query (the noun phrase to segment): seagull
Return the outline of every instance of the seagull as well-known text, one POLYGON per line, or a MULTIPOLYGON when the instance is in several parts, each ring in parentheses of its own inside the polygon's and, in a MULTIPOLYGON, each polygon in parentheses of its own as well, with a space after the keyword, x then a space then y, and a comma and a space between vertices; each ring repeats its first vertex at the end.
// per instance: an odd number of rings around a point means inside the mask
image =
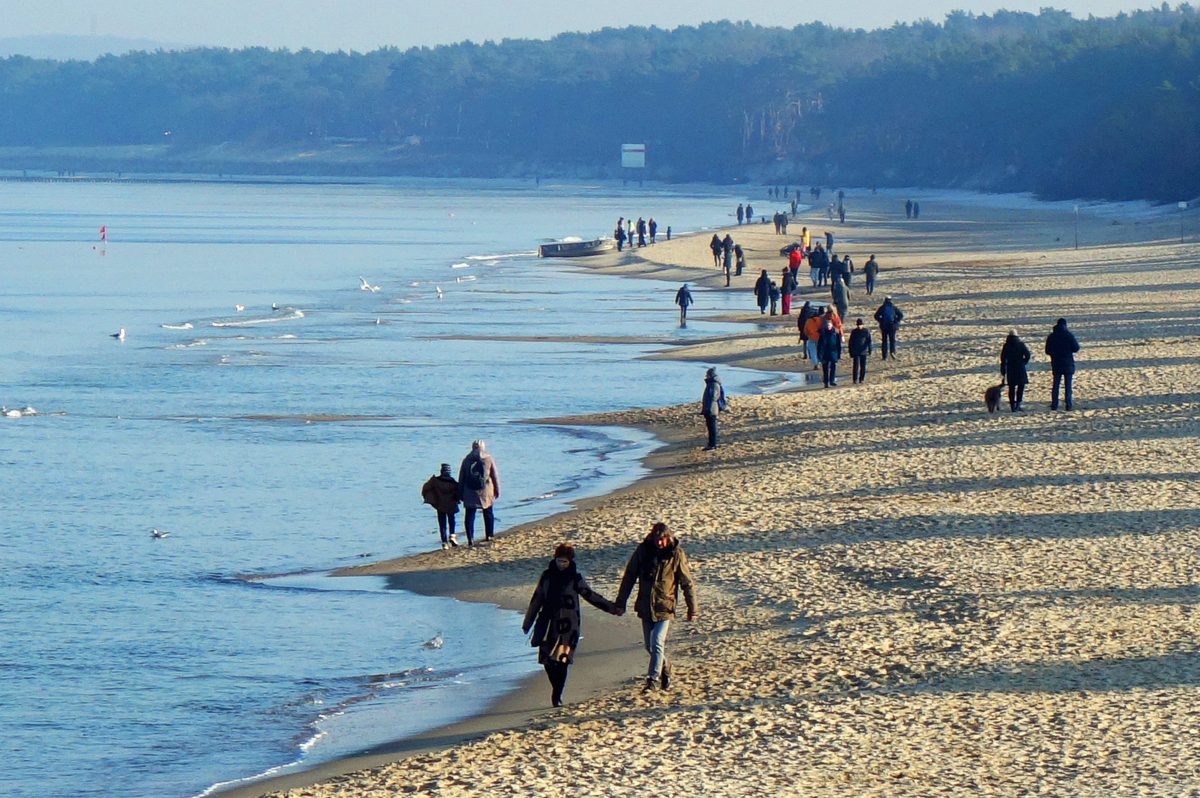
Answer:
POLYGON ((153 528, 150 534, 153 539, 164 539, 169 537, 170 533, 166 531, 161 530, 157 528, 153 528))
POLYGON ((0 406, 0 415, 10 418, 18 418, 23 415, 22 411, 18 409, 10 409, 5 406, 0 406))
POLYGON ((381 290, 379 286, 370 284, 365 277, 360 276, 360 290, 373 292, 378 292, 381 290))
POLYGON ((272 311, 277 311, 280 309, 277 303, 272 303, 271 307, 272 311))
POLYGON ((113 333, 110 337, 123 342, 126 338, 126 330, 122 326, 117 333, 113 333))
POLYGON ((443 298, 443 291, 440 286, 436 286, 435 288, 436 292, 438 298, 441 299, 443 298))
POLYGON ((33 416, 38 415, 38 411, 31 406, 26 406, 20 410, 21 415, 26 416, 33 416))
POLYGON ((375 321, 376 326, 377 325, 381 325, 382 323, 381 318, 377 317, 375 321))
POLYGON ((440 634, 422 644, 422 648, 433 650, 440 649, 444 646, 444 641, 442 636, 440 634))
POLYGON ((245 310, 245 306, 242 304, 235 304, 234 308, 236 313, 237 312, 241 312, 245 310))

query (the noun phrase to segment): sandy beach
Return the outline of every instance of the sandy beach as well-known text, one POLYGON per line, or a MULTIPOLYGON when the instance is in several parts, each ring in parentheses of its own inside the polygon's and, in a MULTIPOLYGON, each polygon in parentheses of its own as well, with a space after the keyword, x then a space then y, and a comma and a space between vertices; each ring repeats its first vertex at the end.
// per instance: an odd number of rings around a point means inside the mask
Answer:
MULTIPOLYGON (((352 573, 388 575, 396 587, 522 608, 555 543, 570 540, 593 587, 611 598, 629 553, 657 519, 670 523, 694 562, 703 615, 672 625, 669 648, 678 668, 671 691, 643 694, 639 622, 584 608, 585 636, 562 709, 549 709, 548 687, 540 675, 486 716, 352 760, 229 793, 314 798, 402 795, 495 796, 801 795, 806 796, 1148 796, 1200 794, 1200 619, 1200 471, 1196 467, 1200 403, 1200 218, 1176 213, 1107 206, 1081 208, 1078 220, 1070 206, 1033 206, 921 194, 921 219, 905 220, 901 197, 847 191, 845 225, 809 213, 792 222, 788 239, 762 224, 729 229, 747 253, 748 271, 725 289, 706 245, 711 231, 605 259, 590 269, 662 281, 664 315, 680 282, 745 293, 745 333, 674 347, 658 356, 697 360, 697 403, 589 417, 586 423, 643 426, 664 440, 647 479, 566 513, 505 532, 499 544, 367 565, 352 573), (905 311, 896 360, 870 359, 868 383, 851 386, 847 358, 837 388, 732 398, 717 452, 705 452, 698 408, 704 365, 725 364, 806 373, 796 342, 795 316, 760 317, 750 289, 761 268, 776 278, 786 262, 777 251, 807 224, 818 237, 829 229, 860 268, 873 252, 882 266, 875 296, 867 297, 856 274, 849 319, 870 318, 886 294, 905 311), (982 392, 999 381, 998 351, 1013 326, 1033 352, 1024 413, 986 413, 982 392), (1081 343, 1073 412, 1051 412, 1045 338, 1058 317, 1065 317, 1081 343)), ((704 291, 698 291, 690 324, 703 325, 704 291)), ((829 295, 804 286, 796 305, 829 295)))

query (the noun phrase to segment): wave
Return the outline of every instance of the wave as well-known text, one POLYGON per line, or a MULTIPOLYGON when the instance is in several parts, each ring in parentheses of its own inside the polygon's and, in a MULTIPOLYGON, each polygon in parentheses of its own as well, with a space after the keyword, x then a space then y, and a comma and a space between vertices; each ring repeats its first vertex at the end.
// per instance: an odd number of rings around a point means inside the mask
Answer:
POLYGON ((455 263, 450 266, 451 269, 463 269, 470 268, 471 264, 463 262, 455 263))
POLYGON ((303 310, 295 309, 288 313, 266 317, 262 317, 242 319, 224 319, 211 321, 211 326, 219 328, 239 328, 299 319, 305 316, 303 310))
POLYGON ((164 323, 160 325, 161 328, 169 330, 191 330, 195 326, 189 322, 185 322, 181 324, 168 324, 164 323))
POLYGON ((176 350, 204 346, 208 345, 208 340, 203 338, 199 338, 186 342, 178 343, 167 346, 166 348, 176 350))
POLYGON ((475 275, 467 275, 456 278, 456 282, 459 283, 474 281, 477 279, 475 275))

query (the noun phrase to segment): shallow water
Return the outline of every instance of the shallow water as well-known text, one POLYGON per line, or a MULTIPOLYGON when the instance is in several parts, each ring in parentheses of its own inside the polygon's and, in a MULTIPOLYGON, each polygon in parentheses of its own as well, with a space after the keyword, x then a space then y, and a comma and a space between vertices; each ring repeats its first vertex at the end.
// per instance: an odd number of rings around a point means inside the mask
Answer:
MULTIPOLYGON (((650 441, 644 433, 524 424, 519 420, 697 400, 703 382, 700 365, 639 360, 645 346, 475 340, 492 335, 697 337, 736 329, 697 320, 678 330, 671 285, 594 275, 531 256, 538 238, 605 233, 618 215, 652 214, 678 231, 724 222, 732 200, 718 193, 415 180, 359 186, 4 184, 0 190, 0 403, 37 408, 38 416, 0 419, 0 547, 5 565, 0 591, 0 715, 11 754, 3 792, 10 796, 182 796, 289 765, 327 760, 470 714, 535 667, 513 612, 384 590, 382 580, 322 578, 333 567, 436 547, 436 525, 418 487, 444 461, 456 466, 474 438, 486 438, 500 465, 504 493, 496 512, 500 529, 561 510, 572 500, 634 479, 650 441), (360 275, 381 290, 360 291, 360 275), (441 649, 421 645, 440 633, 441 649)), ((732 394, 781 382, 728 368, 723 377, 732 394)), ((705 292, 701 306, 718 310, 746 305, 745 297, 705 292)))

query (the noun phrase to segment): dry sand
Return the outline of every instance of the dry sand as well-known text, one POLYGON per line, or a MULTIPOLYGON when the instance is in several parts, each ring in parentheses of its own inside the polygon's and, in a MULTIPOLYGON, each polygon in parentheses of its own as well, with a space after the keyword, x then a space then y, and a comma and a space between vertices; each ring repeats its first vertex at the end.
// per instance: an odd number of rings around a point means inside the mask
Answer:
MULTIPOLYGON (((611 596, 629 551, 654 519, 671 522, 697 566, 703 616, 671 629, 678 676, 671 692, 643 695, 637 687, 642 655, 628 656, 638 623, 626 618, 624 670, 606 677, 617 685, 586 698, 587 642, 568 688, 568 708, 521 715, 517 727, 274 795, 321 798, 403 795, 800 796, 1105 796, 1200 795, 1200 657, 1197 653, 1200 525, 1197 411, 1200 407, 1200 262, 1196 245, 1179 245, 1179 217, 1082 214, 1077 252, 1070 209, 1003 209, 922 199, 922 220, 908 223, 898 212, 903 199, 850 195, 846 226, 816 220, 812 228, 834 230, 860 266, 875 251, 883 267, 876 296, 867 301, 856 280, 850 314, 868 316, 887 292, 906 312, 896 361, 871 360, 869 384, 762 397, 733 397, 718 452, 700 452, 703 433, 694 405, 612 414, 592 421, 647 426, 668 441, 651 478, 571 512, 511 532, 499 546, 369 566, 416 586, 477 587, 480 599, 522 601, 555 541, 571 539, 594 586, 611 596), (1035 355, 1024 414, 986 414, 981 392, 998 380, 998 350, 1010 326, 1016 326, 1035 355), (1081 343, 1074 412, 1050 412, 1044 338, 1058 316, 1066 316, 1081 343)), ((741 335, 670 353, 703 361, 800 370, 792 320, 784 316, 741 335)), ((705 236, 673 241, 614 261, 608 271, 716 284, 705 236)), ((734 286, 746 292, 746 320, 760 322, 749 289, 760 267, 778 274, 782 239, 757 226, 732 230, 747 251, 750 269, 734 286)), ((601 613, 590 612, 584 624, 596 636, 601 613)))

